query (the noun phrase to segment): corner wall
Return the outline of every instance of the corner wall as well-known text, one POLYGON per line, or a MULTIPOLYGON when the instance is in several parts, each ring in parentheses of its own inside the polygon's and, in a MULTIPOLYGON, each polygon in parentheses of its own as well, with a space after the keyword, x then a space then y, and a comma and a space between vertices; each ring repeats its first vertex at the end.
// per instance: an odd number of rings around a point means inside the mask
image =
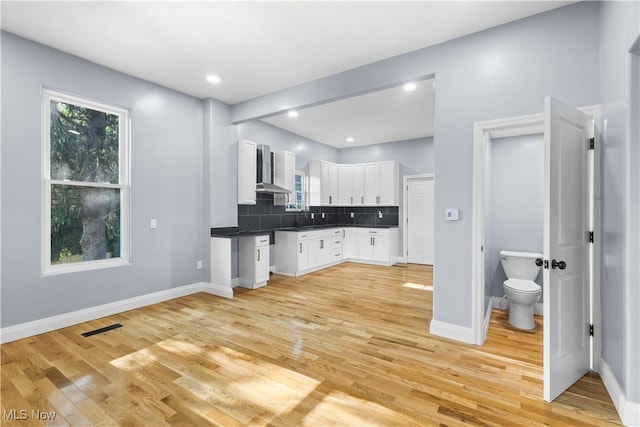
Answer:
POLYGON ((2 298, 0 327, 6 327, 149 294, 203 281, 203 271, 196 269, 196 262, 205 258, 202 247, 203 201, 203 122, 202 101, 180 93, 128 76, 2 31, 1 35, 2 135, 1 170, 2 298), (42 277, 40 273, 42 184, 41 175, 41 93, 43 86, 127 108, 131 111, 131 264, 126 266, 42 277), (153 230, 148 226, 151 218, 157 218, 158 228, 153 230))

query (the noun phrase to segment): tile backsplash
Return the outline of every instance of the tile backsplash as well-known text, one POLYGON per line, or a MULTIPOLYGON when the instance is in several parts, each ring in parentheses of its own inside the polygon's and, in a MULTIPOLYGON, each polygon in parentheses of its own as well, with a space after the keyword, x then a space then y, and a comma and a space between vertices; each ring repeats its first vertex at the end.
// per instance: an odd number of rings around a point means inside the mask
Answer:
POLYGON ((286 211, 284 206, 273 206, 273 194, 257 193, 257 205, 238 205, 238 226, 243 229, 251 231, 258 230, 272 230, 276 228, 290 227, 328 225, 350 225, 373 226, 381 225, 394 226, 399 225, 398 206, 370 207, 310 207, 308 211, 300 212, 286 211), (378 218, 381 211, 383 218, 378 218), (315 215, 311 220, 311 213, 315 215), (324 212, 324 218, 321 217, 324 212))

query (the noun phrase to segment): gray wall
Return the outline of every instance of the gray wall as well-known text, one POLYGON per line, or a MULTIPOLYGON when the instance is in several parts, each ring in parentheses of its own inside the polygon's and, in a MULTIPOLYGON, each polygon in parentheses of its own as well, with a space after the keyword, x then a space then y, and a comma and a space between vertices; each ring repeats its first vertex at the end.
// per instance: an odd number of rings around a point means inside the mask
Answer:
POLYGON ((488 145, 486 156, 487 173, 485 201, 485 291, 488 296, 503 297, 503 283, 506 279, 499 255, 500 250, 513 250, 543 253, 544 140, 543 134, 492 139, 488 145))
POLYGON ((203 195, 203 124, 202 101, 113 71, 83 60, 3 32, 1 41, 2 127, 1 165, 2 199, 2 288, 1 323, 3 327, 150 293, 203 280, 203 270, 196 270, 196 261, 205 258, 202 251, 203 195), (131 195, 132 263, 128 266, 44 277, 40 276, 41 240, 41 91, 44 86, 128 108, 131 112, 131 195), (158 219, 158 228, 152 231, 148 225, 151 218, 158 219))
POLYGON ((435 257, 433 318, 443 323, 470 328, 471 323, 472 151, 473 122, 539 112, 543 111, 543 98, 550 94, 569 104, 580 106, 597 104, 599 94, 599 3, 581 2, 448 42, 374 63, 235 105, 231 115, 235 121, 270 115, 282 105, 297 108, 372 90, 419 77, 435 75, 436 81, 434 129, 434 156, 437 167, 435 185, 435 257), (461 221, 446 224, 444 212, 446 208, 459 208, 462 213, 461 221))
POLYGON ((601 157, 603 194, 602 211, 603 230, 601 283, 602 313, 602 357, 610 367, 629 401, 640 403, 640 365, 638 361, 640 350, 640 284, 640 277, 638 257, 638 230, 640 218, 637 193, 640 186, 637 170, 640 163, 638 135, 632 140, 629 132, 631 128, 629 121, 638 123, 638 110, 631 116, 629 97, 634 97, 637 106, 639 93, 631 91, 629 74, 631 59, 629 51, 640 34, 640 4, 636 2, 602 2, 601 7, 600 25, 601 49, 601 79, 600 96, 603 108, 603 118, 606 122, 601 157), (627 185, 627 172, 631 181, 627 185))

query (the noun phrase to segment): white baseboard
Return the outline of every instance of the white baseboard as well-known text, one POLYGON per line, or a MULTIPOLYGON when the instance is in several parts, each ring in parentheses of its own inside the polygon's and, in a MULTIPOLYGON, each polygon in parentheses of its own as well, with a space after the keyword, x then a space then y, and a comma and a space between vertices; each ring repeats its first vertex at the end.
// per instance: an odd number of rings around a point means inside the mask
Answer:
POLYGON ((196 293, 203 292, 227 298, 233 298, 233 289, 201 282, 194 284, 182 286, 101 305, 62 314, 6 327, 0 329, 0 343, 5 343, 89 321, 157 303, 196 293))
POLYGON ((614 404, 623 424, 626 426, 640 426, 640 403, 628 401, 625 394, 608 364, 602 357, 599 366, 599 374, 614 404))
MULTIPOLYGON (((537 302, 534 306, 534 315, 538 315, 542 316, 543 314, 543 303, 537 302)), ((506 309, 501 308, 500 303, 502 299, 502 297, 494 297, 496 296, 492 297, 491 298, 493 302, 493 307, 504 310, 508 309, 508 305, 506 309)))
POLYGON ((473 328, 448 323, 432 319, 430 323, 430 334, 471 344, 474 344, 473 328))

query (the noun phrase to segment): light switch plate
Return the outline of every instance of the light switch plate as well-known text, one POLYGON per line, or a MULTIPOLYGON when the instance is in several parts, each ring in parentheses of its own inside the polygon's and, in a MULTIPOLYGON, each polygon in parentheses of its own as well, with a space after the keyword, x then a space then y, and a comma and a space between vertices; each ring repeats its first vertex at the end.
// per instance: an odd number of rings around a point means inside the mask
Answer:
POLYGON ((151 219, 150 222, 150 228, 152 229, 156 229, 157 227, 157 219, 151 219))
POLYGON ((448 208, 450 209, 446 209, 446 220, 449 221, 458 221, 459 219, 459 211, 458 209, 448 208))

